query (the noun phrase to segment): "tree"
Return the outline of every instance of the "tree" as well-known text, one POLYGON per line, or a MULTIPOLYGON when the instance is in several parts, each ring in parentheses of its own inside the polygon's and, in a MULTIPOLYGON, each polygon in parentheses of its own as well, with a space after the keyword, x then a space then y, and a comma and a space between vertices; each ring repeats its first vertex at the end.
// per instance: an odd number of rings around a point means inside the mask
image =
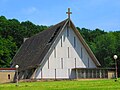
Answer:
POLYGON ((10 62, 11 62, 13 57, 15 54, 17 50, 17 46, 16 46, 15 42, 11 42, 13 41, 13 38, 9 36, 8 39, 7 39, 0 37, 0 68, 3 67, 10 67, 10 62))
POLYGON ((115 45, 116 49, 116 53, 115 53, 118 57, 117 61, 118 67, 118 74, 120 78, 120 31, 113 32, 114 36, 115 34, 116 40, 116 47, 115 45))
POLYGON ((116 51, 116 47, 115 49, 116 43, 116 38, 113 33, 110 33, 106 34, 96 37, 93 43, 91 43, 92 50, 94 47, 94 50, 93 50, 96 56, 100 63, 101 63, 102 67, 112 67, 114 65, 113 56, 116 51))
POLYGON ((0 16, 0 67, 9 67, 10 65, 10 63, 18 48, 22 45, 23 41, 23 39, 27 37, 27 38, 32 36, 39 32, 44 30, 47 29, 47 26, 42 26, 36 25, 29 21, 26 21, 21 23, 16 19, 7 19, 3 16, 0 16))
POLYGON ((92 30, 84 28, 80 29, 81 28, 77 27, 78 30, 81 34, 88 44, 89 46, 91 42, 93 42, 96 37, 102 35, 107 33, 102 30, 98 29, 92 30))

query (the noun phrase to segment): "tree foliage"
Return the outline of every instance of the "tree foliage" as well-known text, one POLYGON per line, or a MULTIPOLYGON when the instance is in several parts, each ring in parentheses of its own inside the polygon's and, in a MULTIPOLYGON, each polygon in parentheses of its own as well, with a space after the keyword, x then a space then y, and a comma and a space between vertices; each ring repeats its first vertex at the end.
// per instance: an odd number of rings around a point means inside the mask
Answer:
POLYGON ((13 38, 9 36, 7 39, 0 37, 0 67, 10 67, 10 63, 12 60, 12 58, 15 54, 17 50, 17 47, 15 42, 13 42, 13 38))
MULTIPOLYGON (((9 67, 12 59, 16 52, 23 42, 23 38, 27 38, 32 36, 39 32, 40 32, 48 28, 47 26, 42 26, 36 25, 29 21, 21 22, 20 22, 16 19, 6 19, 6 17, 2 16, 0 16, 0 67, 9 67)), ((77 28, 81 34, 92 50, 99 61, 101 63, 102 67, 114 67, 114 63, 113 56, 115 54, 117 54, 119 58, 120 56, 120 31, 112 32, 106 32, 103 30, 98 29, 98 28, 94 30, 87 29, 85 28, 81 28, 81 30, 78 26, 77 28)), ((118 57, 118 66, 120 66, 120 61, 118 57)))
POLYGON ((23 39, 27 37, 30 37, 34 35, 39 32, 44 30, 47 29, 47 26, 42 26, 36 25, 29 21, 21 22, 20 22, 16 19, 6 19, 6 17, 2 16, 0 16, 0 67, 10 67, 10 62, 11 64, 12 59, 14 56, 16 52, 23 42, 23 39))
POLYGON ((77 28, 90 47, 99 61, 101 63, 102 67, 114 67, 114 64, 113 55, 116 54, 119 56, 120 56, 120 31, 114 32, 106 32, 103 30, 98 29, 92 30, 84 28, 80 29, 78 26, 77 28))
POLYGON ((103 68, 104 67, 111 67, 113 64, 113 55, 115 54, 116 50, 115 46, 116 44, 116 40, 115 36, 111 33, 109 33, 107 34, 101 35, 96 37, 92 43, 91 42, 91 47, 95 49, 96 50, 93 50, 97 58, 100 62, 103 68))

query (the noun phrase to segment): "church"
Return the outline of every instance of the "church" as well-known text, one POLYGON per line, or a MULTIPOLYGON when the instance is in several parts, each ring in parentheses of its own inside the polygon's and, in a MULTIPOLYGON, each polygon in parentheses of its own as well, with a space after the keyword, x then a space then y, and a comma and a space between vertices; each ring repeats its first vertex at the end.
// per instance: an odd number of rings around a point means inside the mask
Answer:
POLYGON ((12 68, 16 67, 15 66, 15 65, 19 65, 18 71, 19 73, 19 79, 39 79, 37 80, 46 79, 69 79, 88 78, 111 78, 114 76, 114 72, 110 70, 101 68, 99 67, 101 66, 99 62, 87 44, 75 26, 70 18, 70 13, 71 15, 70 8, 68 8, 68 13, 67 11, 68 17, 68 18, 55 25, 52 26, 46 30, 43 31, 33 36, 28 39, 23 43, 18 51, 14 57, 13 60, 12 68))

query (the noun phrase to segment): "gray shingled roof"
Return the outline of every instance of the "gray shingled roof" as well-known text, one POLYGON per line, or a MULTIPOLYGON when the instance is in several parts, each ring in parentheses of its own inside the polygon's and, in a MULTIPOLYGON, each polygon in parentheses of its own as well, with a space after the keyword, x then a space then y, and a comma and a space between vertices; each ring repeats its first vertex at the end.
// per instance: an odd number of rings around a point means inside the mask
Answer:
MULTIPOLYGON (((19 70, 23 70, 33 68, 35 68, 40 65, 43 59, 47 53, 50 48, 52 44, 55 40, 58 35, 61 31, 65 24, 66 23, 70 20, 68 19, 65 20, 51 27, 47 30, 45 30, 41 32, 34 36, 33 36, 25 41, 21 47, 18 52, 13 59, 13 63, 12 67, 16 67, 15 66, 17 63, 20 67, 19 68, 19 70)), ((81 42, 92 59, 93 61, 96 65, 96 66, 100 66, 100 65, 99 61, 98 61, 89 47, 85 41, 82 37, 81 35, 75 27, 71 20, 70 21, 71 24, 70 24, 73 29, 81 42)))
POLYGON ((36 35, 31 37, 25 41, 21 47, 18 52, 13 59, 13 63, 12 67, 15 67, 16 64, 18 64, 20 68, 18 69, 23 70, 31 68, 36 68, 42 61, 44 57, 48 51, 50 47, 59 33, 62 29, 62 28, 67 21, 68 19, 65 20, 51 27, 47 30, 45 30, 41 32, 36 35))

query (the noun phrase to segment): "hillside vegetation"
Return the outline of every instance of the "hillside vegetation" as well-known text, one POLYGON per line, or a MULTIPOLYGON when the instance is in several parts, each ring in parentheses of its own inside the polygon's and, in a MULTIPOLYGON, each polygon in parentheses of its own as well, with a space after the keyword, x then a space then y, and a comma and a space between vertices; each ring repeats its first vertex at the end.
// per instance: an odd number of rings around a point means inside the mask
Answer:
MULTIPOLYGON (((27 38, 32 36, 39 32, 40 32, 47 29, 50 26, 36 25, 29 21, 21 22, 20 22, 16 19, 8 19, 4 16, 0 16, 0 68, 6 67, 10 67, 12 59, 19 48, 22 44, 23 42, 23 38, 27 38)), ((103 30, 98 29, 92 30, 84 28, 81 28, 77 27, 77 28, 81 34, 92 50, 99 61, 101 63, 102 67, 108 68, 109 67, 114 67, 114 63, 113 56, 115 54, 117 54, 119 58, 120 56, 120 31, 110 32, 106 32, 103 30)), ((120 61, 118 57, 118 66, 120 69, 120 61)))

